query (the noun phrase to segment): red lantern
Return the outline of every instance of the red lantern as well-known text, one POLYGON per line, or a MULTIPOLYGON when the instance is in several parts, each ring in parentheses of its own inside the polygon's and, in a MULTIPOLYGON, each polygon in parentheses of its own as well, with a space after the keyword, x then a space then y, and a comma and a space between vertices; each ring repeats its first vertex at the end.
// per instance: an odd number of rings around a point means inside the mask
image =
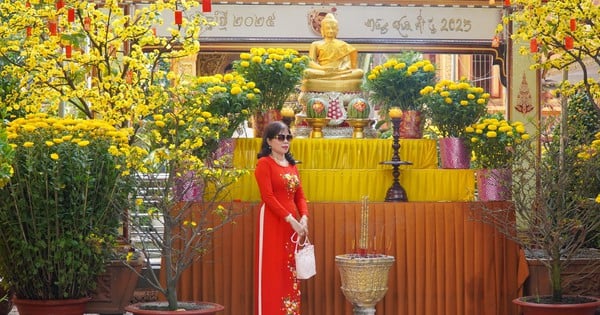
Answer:
POLYGON ((68 22, 72 22, 71 23, 75 21, 75 9, 73 8, 69 8, 68 13, 68 22))
POLYGON ((570 29, 571 31, 575 31, 576 29, 576 20, 574 19, 570 19, 570 29))
MULTIPOLYGON (((202 0, 202 12, 211 12, 212 8, 211 7, 211 0, 202 0)), ((510 0, 505 0, 508 1, 510 0)))
POLYGON ((84 30, 89 31, 91 26, 91 21, 90 17, 85 17, 84 20, 84 30))
POLYGON ((64 6, 64 1, 62 0, 57 0, 56 5, 56 9, 59 10, 63 8, 64 6))
POLYGON ((66 45, 65 48, 65 54, 67 58, 71 58, 72 54, 72 46, 70 45, 66 45))
POLYGON ((569 36, 568 36, 566 37, 565 38, 565 49, 569 50, 573 49, 574 45, 574 42, 573 37, 569 36))
POLYGON ((58 33, 58 29, 57 22, 55 21, 48 21, 48 28, 51 35, 52 36, 56 36, 58 33))
POLYGON ((537 40, 536 38, 532 38, 530 41, 530 51, 533 53, 537 53, 538 51, 538 45, 537 40))
POLYGON ((174 12, 175 16, 175 24, 180 25, 182 24, 182 20, 183 16, 182 15, 182 11, 178 10, 177 10, 174 12))

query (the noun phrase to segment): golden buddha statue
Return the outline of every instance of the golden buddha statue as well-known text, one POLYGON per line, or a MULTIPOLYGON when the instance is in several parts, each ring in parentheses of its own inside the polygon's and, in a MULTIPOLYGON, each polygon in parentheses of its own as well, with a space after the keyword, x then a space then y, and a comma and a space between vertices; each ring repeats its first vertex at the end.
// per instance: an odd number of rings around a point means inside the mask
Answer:
POLYGON ((302 91, 327 92, 353 92, 360 91, 364 74, 363 70, 357 67, 358 52, 354 47, 347 43, 336 38, 339 32, 338 23, 333 14, 328 13, 321 23, 321 34, 324 39, 311 43, 309 50, 310 63, 304 74, 304 79, 302 85, 302 91))

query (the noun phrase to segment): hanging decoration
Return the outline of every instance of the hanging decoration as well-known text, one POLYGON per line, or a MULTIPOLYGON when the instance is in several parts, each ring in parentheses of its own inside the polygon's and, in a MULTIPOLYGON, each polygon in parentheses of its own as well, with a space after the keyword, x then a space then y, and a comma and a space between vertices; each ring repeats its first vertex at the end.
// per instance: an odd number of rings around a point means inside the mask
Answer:
POLYGON ((56 10, 59 10, 63 8, 64 6, 64 1, 62 0, 57 0, 55 6, 56 4, 56 10))
POLYGON ((181 10, 176 10, 174 13, 175 20, 175 24, 177 25, 181 25, 183 17, 182 12, 181 10))
POLYGON ((211 7, 211 0, 202 0, 202 12, 211 12, 212 8, 211 7))
POLYGON ((91 21, 90 17, 85 17, 84 20, 84 29, 85 31, 89 31, 91 26, 91 21))
POLYGON ((573 17, 571 20, 570 18, 570 29, 573 33, 576 29, 576 21, 573 17))
POLYGON ((73 8, 69 8, 68 11, 68 22, 72 23, 73 22, 75 21, 75 9, 73 8))
POLYGON ((569 36, 566 36, 565 39, 565 49, 569 50, 573 49, 574 45, 574 41, 573 37, 569 36))
POLYGON ((58 33, 58 29, 57 22, 54 20, 49 20, 48 23, 48 28, 51 36, 56 36, 58 33))
POLYGON ((72 46, 70 44, 66 44, 64 48, 65 48, 65 52, 66 58, 71 58, 72 54, 72 46))
POLYGON ((530 40, 530 51, 533 53, 537 53, 538 51, 538 46, 537 39, 535 37, 530 40))

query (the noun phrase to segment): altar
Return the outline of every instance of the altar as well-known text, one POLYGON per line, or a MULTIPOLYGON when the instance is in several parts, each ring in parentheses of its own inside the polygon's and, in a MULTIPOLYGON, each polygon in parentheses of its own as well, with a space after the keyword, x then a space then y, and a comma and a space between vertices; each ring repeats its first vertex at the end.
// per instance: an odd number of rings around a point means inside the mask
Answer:
MULTIPOLYGON (((335 264, 335 255, 355 252, 359 238, 361 197, 369 196, 370 251, 394 256, 396 260, 389 273, 388 292, 376 308, 377 314, 410 315, 517 315, 517 309, 510 301, 521 295, 522 286, 528 274, 527 264, 520 248, 492 227, 476 220, 477 207, 512 207, 509 202, 475 202, 475 182, 473 170, 446 170, 438 168, 436 140, 401 139, 400 158, 414 163, 401 168, 401 182, 407 193, 410 202, 384 202, 386 189, 392 184, 391 167, 379 164, 392 156, 391 139, 293 139, 290 150, 299 162, 298 166, 310 213, 309 225, 317 262, 317 275, 302 283, 302 315, 351 315, 353 307, 345 298, 340 288, 340 276, 335 264)), ((178 289, 181 299, 212 301, 226 306, 223 315, 253 314, 253 260, 257 217, 260 200, 253 173, 261 139, 234 139, 230 147, 233 156, 232 165, 251 171, 232 187, 234 208, 244 213, 217 233, 207 255, 184 274, 178 289)))

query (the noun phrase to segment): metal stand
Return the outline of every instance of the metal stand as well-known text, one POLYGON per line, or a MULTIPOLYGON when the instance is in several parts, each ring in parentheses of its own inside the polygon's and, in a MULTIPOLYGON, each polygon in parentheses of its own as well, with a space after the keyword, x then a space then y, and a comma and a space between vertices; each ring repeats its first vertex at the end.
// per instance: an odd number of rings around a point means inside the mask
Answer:
POLYGON ((400 172, 399 167, 402 165, 412 165, 412 162, 402 161, 399 156, 399 151, 400 147, 399 140, 400 135, 399 130, 401 118, 392 118, 393 132, 393 144, 392 142, 393 154, 391 161, 386 161, 380 162, 380 164, 389 165, 393 166, 392 176, 393 174, 393 183, 386 193, 385 202, 407 202, 408 200, 405 189, 401 186, 399 180, 400 172))
POLYGON ((353 309, 353 315, 374 315, 376 311, 374 307, 367 307, 355 306, 353 309))

